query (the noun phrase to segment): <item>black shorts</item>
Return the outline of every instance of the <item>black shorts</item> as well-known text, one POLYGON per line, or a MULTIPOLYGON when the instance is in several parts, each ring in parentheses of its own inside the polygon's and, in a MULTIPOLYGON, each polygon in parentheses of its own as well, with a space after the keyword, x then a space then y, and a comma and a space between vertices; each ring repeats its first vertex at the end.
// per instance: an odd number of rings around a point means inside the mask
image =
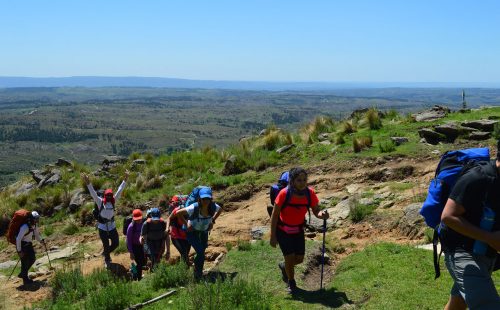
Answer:
POLYGON ((293 254, 296 255, 305 255, 305 243, 304 230, 296 234, 288 234, 276 227, 276 234, 278 243, 283 254, 285 256, 293 254))

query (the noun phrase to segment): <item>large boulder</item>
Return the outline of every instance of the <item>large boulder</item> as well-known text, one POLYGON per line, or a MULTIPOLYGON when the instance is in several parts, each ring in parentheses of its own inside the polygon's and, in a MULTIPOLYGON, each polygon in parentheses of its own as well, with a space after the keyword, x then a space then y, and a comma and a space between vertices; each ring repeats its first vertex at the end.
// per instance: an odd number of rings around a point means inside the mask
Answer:
POLYGON ((227 160, 221 173, 225 176, 238 174, 246 171, 246 166, 243 160, 237 156, 235 155, 231 155, 229 159, 227 160))
POLYGON ((69 161, 63 158, 59 158, 55 164, 56 166, 61 167, 71 167, 72 165, 73 164, 69 161))
POLYGON ((446 136, 446 140, 452 142, 459 136, 463 134, 464 131, 462 127, 455 123, 448 123, 440 125, 439 125, 434 128, 434 132, 435 131, 442 134, 446 136))
POLYGON ((35 185, 31 183, 24 183, 18 188, 17 188, 15 193, 14 194, 15 197, 18 197, 22 195, 28 194, 31 190, 35 188, 35 185))
POLYGON ((44 173, 40 170, 31 170, 30 173, 32 176, 34 180, 37 184, 43 179, 45 178, 45 177, 44 173))
POLYGON ((468 137, 469 140, 486 140, 490 138, 491 136, 491 132, 477 131, 473 131, 475 132, 471 132, 468 137))
POLYGON ((69 212, 76 212, 85 202, 86 198, 86 194, 84 190, 82 189, 77 189, 71 193, 71 199, 69 204, 68 207, 69 212))
POLYGON ((427 143, 435 145, 442 141, 447 141, 446 136, 433 130, 429 128, 423 128, 418 130, 418 133, 420 137, 424 139, 427 143))
POLYGON ((474 128, 479 130, 482 131, 492 132, 494 129, 494 125, 499 122, 497 121, 499 120, 493 120, 489 119, 487 120, 484 119, 480 120, 466 121, 461 124, 464 126, 474 128))
POLYGON ((442 106, 437 105, 432 108, 431 109, 419 112, 412 115, 417 122, 419 122, 423 121, 428 122, 436 120, 445 117, 449 112, 450 114, 450 109, 442 106))
POLYGON ((405 208, 403 216, 399 219, 398 226, 399 230, 406 236, 411 237, 409 238, 416 239, 422 237, 424 233, 425 227, 425 223, 423 217, 419 213, 423 203, 412 203, 405 208))

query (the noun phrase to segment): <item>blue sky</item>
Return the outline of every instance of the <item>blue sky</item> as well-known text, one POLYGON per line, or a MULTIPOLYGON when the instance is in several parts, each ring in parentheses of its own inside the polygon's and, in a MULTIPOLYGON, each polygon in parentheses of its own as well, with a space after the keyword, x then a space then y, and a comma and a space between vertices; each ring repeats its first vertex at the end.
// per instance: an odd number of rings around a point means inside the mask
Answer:
POLYGON ((92 0, 78 1, 0 0, 0 76, 62 77, 67 76, 137 76, 224 80, 274 81, 383 82, 500 82, 500 1, 450 1, 446 0, 398 1, 292 1, 255 0, 241 1, 156 1, 92 0))

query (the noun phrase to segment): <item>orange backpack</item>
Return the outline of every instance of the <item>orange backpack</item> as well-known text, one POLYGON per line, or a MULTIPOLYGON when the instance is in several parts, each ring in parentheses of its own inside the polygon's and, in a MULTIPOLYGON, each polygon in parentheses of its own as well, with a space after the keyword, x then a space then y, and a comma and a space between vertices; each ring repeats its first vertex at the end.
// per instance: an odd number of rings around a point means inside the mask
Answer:
POLYGON ((19 209, 21 210, 16 211, 13 216, 11 221, 10 222, 7 230, 6 237, 9 243, 14 244, 16 244, 16 239, 19 232, 20 228, 23 224, 27 223, 29 218, 31 214, 30 212, 24 209, 19 209))

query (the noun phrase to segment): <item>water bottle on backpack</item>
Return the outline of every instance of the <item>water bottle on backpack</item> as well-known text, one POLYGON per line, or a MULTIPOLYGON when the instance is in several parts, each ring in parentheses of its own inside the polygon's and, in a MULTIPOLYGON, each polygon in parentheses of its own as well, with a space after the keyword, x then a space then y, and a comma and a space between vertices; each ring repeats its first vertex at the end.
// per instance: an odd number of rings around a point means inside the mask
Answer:
MULTIPOLYGON (((495 219, 495 213, 492 209, 488 207, 484 207, 483 209, 483 213, 480 224, 480 228, 487 231, 491 231, 492 230, 495 219)), ((485 255, 487 251, 488 247, 488 245, 484 242, 477 240, 474 243, 473 249, 473 253, 479 255, 485 255)))

